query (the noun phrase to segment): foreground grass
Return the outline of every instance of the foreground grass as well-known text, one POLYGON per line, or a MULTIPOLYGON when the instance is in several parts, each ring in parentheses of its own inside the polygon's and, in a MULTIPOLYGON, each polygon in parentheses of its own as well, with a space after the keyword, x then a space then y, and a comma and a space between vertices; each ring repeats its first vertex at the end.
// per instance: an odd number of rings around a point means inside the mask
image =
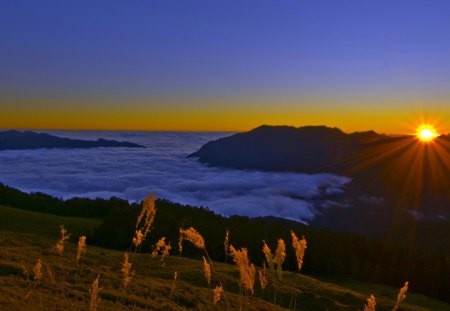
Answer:
MULTIPOLYGON (((369 294, 374 293, 377 298, 377 310, 391 310, 397 295, 398 289, 379 285, 351 282, 338 284, 322 281, 295 273, 285 273, 282 283, 278 285, 276 295, 273 288, 262 292, 257 285, 255 296, 239 295, 238 276, 234 266, 220 263, 214 263, 212 288, 219 279, 225 287, 228 305, 223 298, 217 305, 212 305, 212 290, 208 286, 203 275, 202 262, 198 260, 171 256, 167 258, 165 266, 161 267, 159 259, 145 254, 131 255, 136 273, 128 288, 124 289, 121 284, 121 275, 120 271, 123 253, 89 246, 85 257, 78 265, 75 259, 76 244, 68 244, 64 256, 60 258, 52 249, 58 237, 58 225, 64 223, 68 229, 79 230, 90 229, 93 224, 91 220, 54 216, 1 207, 0 213, 9 212, 17 223, 13 225, 3 217, 0 226, 0 310, 89 310, 89 287, 96 276, 100 274, 101 298, 99 310, 282 310, 361 310, 369 294), (38 258, 42 259, 44 276, 40 285, 34 289, 24 274, 25 269, 31 278, 34 264, 38 258), (172 288, 174 271, 179 272, 176 287, 172 288), (30 234, 33 230, 39 234, 30 234), (48 228, 39 228, 44 225, 48 228)), ((402 310, 416 311, 433 310, 450 310, 450 306, 422 296, 409 293, 402 310)))
MULTIPOLYGON (((398 293, 399 289, 394 287, 385 285, 365 282, 353 280, 328 280, 326 281, 352 290, 354 290, 364 294, 368 296, 372 293, 377 299, 377 303, 381 301, 382 297, 395 297, 398 293)), ((407 295, 406 303, 411 306, 413 305, 422 307, 428 310, 450 310, 450 305, 444 302, 433 299, 421 294, 418 294, 409 292, 407 295)), ((402 310, 405 309, 406 310, 402 303, 402 310)))

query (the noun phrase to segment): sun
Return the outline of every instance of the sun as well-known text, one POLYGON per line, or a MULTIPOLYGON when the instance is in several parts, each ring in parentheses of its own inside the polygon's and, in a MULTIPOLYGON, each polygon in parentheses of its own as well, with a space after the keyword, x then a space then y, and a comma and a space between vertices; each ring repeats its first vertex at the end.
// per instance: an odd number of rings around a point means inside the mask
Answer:
POLYGON ((439 136, 436 131, 434 127, 430 125, 424 124, 425 125, 421 125, 417 130, 417 136, 421 141, 428 142, 432 141, 434 139, 439 136))

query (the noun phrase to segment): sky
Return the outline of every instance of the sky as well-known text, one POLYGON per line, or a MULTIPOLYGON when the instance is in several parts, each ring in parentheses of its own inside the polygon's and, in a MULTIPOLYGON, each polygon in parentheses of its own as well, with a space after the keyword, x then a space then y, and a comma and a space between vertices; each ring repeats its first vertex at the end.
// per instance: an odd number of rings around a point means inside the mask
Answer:
POLYGON ((450 2, 446 0, 393 0, 387 1, 337 0, 273 0, 222 0, 74 1, 48 0, 34 1, 2 0, 0 6, 0 128, 69 129, 189 130, 196 131, 245 131, 262 124, 286 124, 296 126, 322 124, 339 127, 347 132, 373 129, 385 133, 408 133, 420 122, 438 123, 442 131, 450 130, 446 120, 450 119, 450 2))

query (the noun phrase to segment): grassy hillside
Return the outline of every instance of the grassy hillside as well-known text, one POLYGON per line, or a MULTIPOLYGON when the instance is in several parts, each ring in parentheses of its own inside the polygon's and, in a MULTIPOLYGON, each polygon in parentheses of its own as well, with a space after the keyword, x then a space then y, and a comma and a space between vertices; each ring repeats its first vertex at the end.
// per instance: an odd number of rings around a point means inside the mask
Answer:
MULTIPOLYGON (((53 249, 58 237, 58 226, 63 223, 74 238, 84 231, 89 231, 99 222, 95 220, 56 216, 32 212, 5 207, 0 207, 0 244, 2 248, 0 255, 0 310, 89 310, 89 288, 96 275, 100 275, 101 298, 99 310, 289 310, 362 310, 369 294, 374 293, 377 298, 377 310, 391 310, 399 289, 374 284, 350 282, 337 284, 319 280, 296 273, 285 272, 282 281, 262 292, 256 283, 254 295, 240 294, 238 282, 238 274, 234 265, 214 262, 212 288, 219 281, 224 285, 226 296, 216 305, 212 305, 212 292, 204 278, 202 261, 171 256, 166 259, 166 264, 162 267, 158 258, 154 258, 146 254, 131 254, 130 259, 136 272, 128 288, 124 288, 121 283, 121 266, 123 259, 123 252, 88 246, 87 253, 78 265, 75 259, 76 255, 76 244, 68 243, 62 258, 53 249), (33 266, 39 257, 43 264, 43 279, 37 287, 33 279, 33 266), (177 270, 178 278, 173 287, 173 275, 177 270)), ((406 301, 402 306, 402 310, 450 310, 450 305, 408 292, 406 301)), ((177 254, 174 240, 172 253, 177 254)))
POLYGON ((86 218, 66 217, 30 211, 4 206, 0 205, 0 229, 4 231, 9 231, 34 234, 39 236, 53 238, 57 239, 59 236, 59 225, 63 224, 73 236, 78 236, 91 231, 102 222, 98 219, 86 218))
MULTIPOLYGON (((387 235, 382 238, 367 237, 356 234, 321 229, 274 217, 262 217, 252 218, 240 216, 223 217, 203 208, 182 205, 164 200, 156 200, 157 213, 152 229, 152 234, 146 238, 140 250, 145 253, 150 253, 158 239, 163 236, 169 241, 177 241, 179 227, 194 227, 207 237, 207 249, 212 260, 224 262, 226 257, 223 243, 225 230, 230 229, 230 239, 235 247, 247 247, 252 262, 261 264, 265 259, 261 251, 263 239, 271 247, 275 246, 280 238, 287 242, 291 240, 290 230, 307 237, 308 247, 302 268, 303 272, 323 278, 345 278, 373 283, 387 284, 396 287, 408 280, 411 282, 411 290, 450 303, 450 258, 448 254, 448 239, 445 239, 445 223, 421 225, 420 223, 400 228, 392 228, 387 235)), ((142 202, 131 203, 120 198, 100 199, 75 198, 64 200, 41 193, 26 193, 0 183, 0 205, 9 206, 23 210, 67 217, 79 217, 93 219, 92 226, 87 230, 89 244, 110 249, 123 250, 128 248, 135 231, 136 220, 142 208, 142 202), (100 218, 101 224, 96 226, 100 218)), ((5 211, 5 226, 20 226, 27 232, 57 237, 54 228, 45 223, 49 216, 37 214, 33 221, 21 221, 22 215, 5 211)), ((286 251, 287 257, 283 264, 285 270, 293 271, 297 270, 297 261, 292 247, 287 247, 286 251)), ((190 258, 199 253, 187 246, 182 254, 190 258)), ((69 224, 69 231, 77 233, 79 220, 69 224)), ((371 219, 362 220, 353 216, 354 222, 369 223, 371 219)))

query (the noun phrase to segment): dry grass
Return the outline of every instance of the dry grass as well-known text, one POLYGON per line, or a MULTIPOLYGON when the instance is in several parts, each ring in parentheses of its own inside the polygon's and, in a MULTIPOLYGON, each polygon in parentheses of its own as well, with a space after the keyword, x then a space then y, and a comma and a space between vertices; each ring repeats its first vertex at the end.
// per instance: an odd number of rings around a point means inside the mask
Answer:
POLYGON ((250 263, 248 256, 248 250, 245 248, 238 250, 231 245, 229 248, 230 253, 236 265, 236 267, 239 273, 240 285, 244 287, 248 292, 252 294, 254 293, 255 271, 255 266, 250 263))
MULTIPOLYGON (((55 252, 49 251, 54 243, 51 239, 27 234, 0 232, 0 244, 3 245, 0 260, 0 310, 40 310, 39 295, 42 297, 43 310, 86 310, 90 308, 91 297, 90 290, 93 281, 100 274, 99 287, 103 288, 98 295, 101 299, 98 310, 137 310, 227 310, 227 305, 223 299, 213 306, 211 289, 205 286, 204 275, 198 260, 170 256, 166 258, 166 266, 161 269, 159 259, 146 254, 136 254, 139 258, 139 269, 128 288, 129 295, 123 292, 120 269, 124 253, 90 246, 81 266, 76 263, 77 244, 68 243, 62 260, 62 269, 66 275, 62 285, 60 279, 52 280, 52 276, 44 269, 41 284, 38 289, 34 290, 27 301, 23 299, 29 291, 29 284, 22 274, 21 261, 28 270, 32 268, 36 262, 37 258, 41 258, 43 267, 49 266, 53 274, 60 275, 59 268, 52 264, 60 258, 55 252), (169 300, 174 271, 178 271, 178 277, 173 295, 169 300), (80 278, 77 286, 75 283, 74 276, 78 273, 80 278)), ((245 310, 287 310, 294 296, 298 310, 361 310, 366 301, 366 295, 346 288, 295 273, 284 272, 284 278, 278 294, 278 305, 273 304, 270 297, 260 291, 255 291, 254 295, 245 297, 245 310)), ((239 309, 239 294, 238 273, 232 265, 214 262, 216 278, 222 280, 229 304, 228 310, 239 309)), ((377 295, 377 310, 391 310, 395 303, 396 293, 392 291, 383 297, 377 295)), ((408 304, 406 300, 402 305, 402 310, 413 311, 424 311, 429 309, 408 304)), ((441 308, 436 307, 432 310, 449 310, 445 303, 441 308)))
POLYGON ((364 311, 375 311, 376 304, 376 300, 374 296, 372 294, 367 300, 367 305, 364 306, 364 311))
POLYGON ((128 252, 124 254, 124 259, 122 265, 121 270, 120 270, 122 274, 122 283, 125 288, 128 286, 132 279, 134 275, 134 271, 132 271, 132 264, 129 260, 128 252))
POLYGON ((76 258, 77 262, 80 262, 82 256, 86 251, 86 236, 80 236, 78 242, 77 254, 76 258))
POLYGON ((267 264, 269 265, 269 268, 272 275, 273 276, 275 272, 274 261, 274 260, 271 249, 270 248, 266 243, 267 242, 263 241, 263 246, 262 251, 265 256, 267 264))
POLYGON ((399 310, 401 304, 406 298, 406 293, 408 290, 408 288, 409 282, 405 282, 404 286, 401 288, 397 296, 397 300, 392 311, 396 311, 399 310))
POLYGON ((219 285, 218 287, 217 285, 213 292, 213 303, 214 305, 218 303, 221 299, 221 297, 223 294, 223 289, 222 285, 219 285))
POLYGON ((259 281, 261 290, 264 290, 267 286, 268 282, 267 277, 267 271, 265 263, 263 263, 263 265, 261 269, 259 269, 258 274, 259 281))
POLYGON ((154 248, 152 253, 152 257, 157 257, 159 254, 161 257, 160 262, 161 260, 161 265, 164 266, 164 259, 169 255, 171 248, 170 242, 168 243, 165 242, 165 237, 162 237, 156 244, 154 248))
POLYGON ((36 283, 38 285, 42 279, 42 263, 41 259, 38 259, 33 269, 33 275, 34 280, 36 283))
POLYGON ((229 229, 226 229, 224 241, 224 248, 225 258, 225 262, 229 261, 228 260, 229 241, 229 236, 230 232, 229 229))
POLYGON ((295 233, 291 230, 292 244, 293 248, 294 248, 298 265, 298 271, 300 271, 302 267, 305 253, 307 246, 307 242, 303 235, 302 240, 299 240, 295 233))
POLYGON ((282 266, 285 260, 286 256, 286 248, 284 240, 280 239, 278 241, 277 247, 275 252, 274 261, 277 267, 276 272, 277 270, 277 275, 279 280, 282 280, 283 272, 282 266))
POLYGON ((70 234, 68 234, 66 228, 65 229, 64 225, 60 225, 60 238, 56 244, 55 247, 56 250, 59 255, 62 256, 64 252, 65 246, 66 243, 70 236, 70 234))
POLYGON ((206 279, 209 288, 211 285, 211 266, 208 262, 204 256, 203 257, 203 263, 205 279, 206 279))
POLYGON ((138 251, 143 242, 147 236, 150 232, 156 215, 156 209, 155 205, 156 195, 148 195, 143 202, 141 211, 137 219, 135 229, 136 227, 135 234, 131 242, 134 246, 136 251, 138 251))
MULTIPOLYGON (((180 254, 183 240, 188 241, 204 251, 203 264, 203 272, 197 261, 179 257, 167 256, 171 246, 162 238, 156 245, 156 254, 161 253, 167 264, 163 268, 159 259, 151 255, 135 253, 131 257, 138 266, 133 265, 127 252, 121 260, 121 253, 92 247, 86 252, 86 238, 80 237, 77 244, 67 243, 69 232, 61 225, 57 252, 51 250, 54 241, 38 236, 4 232, 0 231, 0 245, 5 245, 0 258, 0 310, 123 310, 127 309, 140 310, 236 310, 360 310, 365 302, 365 295, 351 290, 294 273, 281 271, 286 255, 286 247, 284 241, 280 239, 274 257, 265 243, 263 249, 269 264, 276 265, 279 279, 275 287, 267 287, 267 273, 264 265, 259 271, 261 290, 257 291, 254 287, 256 267, 250 262, 247 249, 236 250, 231 244, 229 251, 237 268, 236 272, 230 265, 211 262, 205 248, 205 240, 194 228, 180 229, 180 254), (30 267, 34 266, 32 281, 28 273, 30 267), (212 293, 210 288, 213 277, 216 283, 212 293), (246 296, 242 289, 251 294, 246 296), (53 263, 59 261, 58 266, 53 263)), ((402 302, 402 310, 419 311, 428 309, 403 303, 408 286, 407 282, 397 295, 397 302, 391 299, 396 296, 377 298, 377 310, 397 310, 402 302)), ((148 196, 140 217, 144 232, 148 233, 154 217, 154 197, 148 196)), ((366 310, 375 310, 375 299, 372 295, 367 301, 366 310)), ((307 243, 303 237, 301 244, 304 252, 307 243)), ((442 304, 444 310, 448 309, 448 305, 442 304)), ((296 251, 295 240, 293 234, 293 245, 296 251)))
POLYGON ((141 245, 144 239, 144 235, 142 231, 143 230, 136 230, 135 233, 135 235, 132 240, 133 245, 137 248, 141 245))
POLYGON ((89 291, 90 291, 91 298, 90 299, 90 311, 96 311, 100 302, 99 293, 101 290, 101 288, 99 286, 99 280, 100 276, 98 274, 97 276, 93 282, 89 291))
POLYGON ((204 239, 201 235, 195 228, 191 227, 187 229, 180 228, 179 231, 180 236, 179 237, 179 250, 180 256, 182 253, 182 249, 183 241, 188 241, 194 245, 196 247, 203 250, 205 249, 205 244, 204 239))

